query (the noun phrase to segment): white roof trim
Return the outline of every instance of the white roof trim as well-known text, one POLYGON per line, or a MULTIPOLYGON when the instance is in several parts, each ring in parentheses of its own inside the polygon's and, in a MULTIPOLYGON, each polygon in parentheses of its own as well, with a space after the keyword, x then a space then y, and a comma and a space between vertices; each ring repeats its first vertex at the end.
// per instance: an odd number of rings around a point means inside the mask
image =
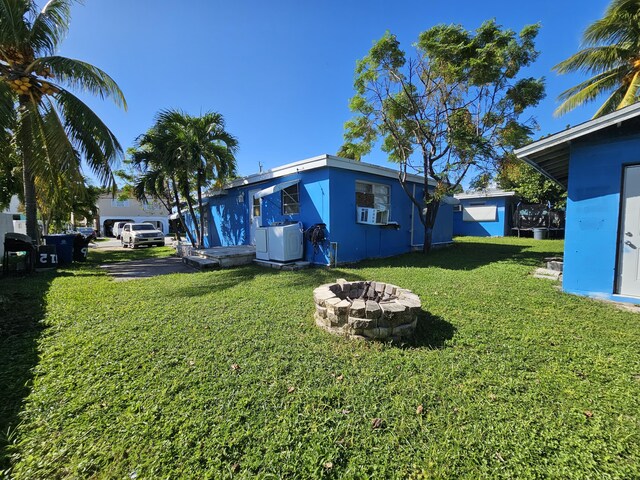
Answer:
MULTIPOLYGON (((326 154, 276 167, 261 173, 249 175, 239 179, 229 182, 225 187, 226 189, 253 184, 268 180, 323 167, 331 167, 367 173, 397 179, 398 177, 398 171, 394 169, 363 162, 346 159, 326 154)), ((408 174, 407 179, 412 182, 423 183, 423 176, 408 174)), ((435 181, 430 178, 429 185, 436 185, 435 181)))
POLYGON ((470 193, 455 194, 454 197, 459 200, 464 199, 486 198, 495 197, 501 197, 514 196, 517 194, 513 191, 498 191, 492 190, 494 191, 483 191, 470 193))
POLYGON ((266 188, 257 192, 253 194, 254 199, 258 199, 272 194, 299 183, 298 179, 290 181, 284 182, 279 184, 266 188))
POLYGON ((608 127, 612 126, 640 115, 640 102, 595 119, 590 120, 576 126, 541 139, 526 146, 514 151, 515 155, 520 158, 540 152, 550 148, 570 141, 608 127))

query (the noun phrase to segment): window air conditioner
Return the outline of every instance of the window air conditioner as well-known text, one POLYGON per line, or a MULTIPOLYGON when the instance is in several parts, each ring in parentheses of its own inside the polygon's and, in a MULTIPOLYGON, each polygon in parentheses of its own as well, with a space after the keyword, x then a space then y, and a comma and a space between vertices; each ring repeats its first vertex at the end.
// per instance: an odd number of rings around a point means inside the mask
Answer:
POLYGON ((388 223, 387 211, 385 211, 372 208, 362 207, 357 207, 357 223, 360 223, 374 225, 383 225, 388 223))

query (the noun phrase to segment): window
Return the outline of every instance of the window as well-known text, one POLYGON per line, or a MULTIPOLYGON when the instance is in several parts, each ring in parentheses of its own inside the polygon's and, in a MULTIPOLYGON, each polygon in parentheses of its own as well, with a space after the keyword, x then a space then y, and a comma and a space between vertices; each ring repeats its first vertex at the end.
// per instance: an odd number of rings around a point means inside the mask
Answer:
POLYGON ((116 199, 112 199, 111 202, 112 207, 118 208, 129 207, 129 201, 128 199, 122 200, 116 199))
POLYGON ((390 187, 386 185, 356 181, 356 196, 357 218, 359 223, 380 224, 387 224, 389 220, 390 202, 390 187))
MULTIPOLYGON (((130 228, 134 231, 142 231, 155 230, 154 226, 150 224, 133 224, 130 228)), ((127 227, 125 227, 125 230, 128 231, 127 227)))
POLYGON ((453 211, 456 212, 462 212, 463 209, 461 204, 458 204, 453 206, 453 211))
POLYGON ((259 198, 255 198, 252 194, 253 210, 253 217, 260 217, 261 215, 261 199, 259 198))
POLYGON ((143 210, 148 212, 152 212, 158 210, 160 210, 160 204, 157 202, 150 202, 152 203, 147 202, 143 202, 142 205, 143 210))
POLYGON ((299 214, 300 211, 299 194, 298 184, 295 184, 282 190, 281 191, 282 214, 285 215, 299 214))

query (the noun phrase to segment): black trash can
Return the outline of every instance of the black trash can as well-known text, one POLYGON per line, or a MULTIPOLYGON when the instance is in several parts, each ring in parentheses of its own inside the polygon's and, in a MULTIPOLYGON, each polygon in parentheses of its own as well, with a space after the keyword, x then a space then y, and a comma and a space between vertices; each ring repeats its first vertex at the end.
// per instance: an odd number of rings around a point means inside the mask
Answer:
POLYGON ((35 264, 35 260, 36 249, 32 242, 31 238, 26 235, 10 232, 5 234, 4 241, 4 254, 2 264, 3 272, 23 272, 28 273, 33 271, 35 264))
POLYGON ((36 261, 36 270, 56 269, 58 265, 57 250, 56 245, 42 245, 37 248, 36 261))
POLYGON ((88 255, 88 246, 91 240, 91 239, 79 234, 74 238, 73 247, 73 261, 80 262, 86 262, 88 255))

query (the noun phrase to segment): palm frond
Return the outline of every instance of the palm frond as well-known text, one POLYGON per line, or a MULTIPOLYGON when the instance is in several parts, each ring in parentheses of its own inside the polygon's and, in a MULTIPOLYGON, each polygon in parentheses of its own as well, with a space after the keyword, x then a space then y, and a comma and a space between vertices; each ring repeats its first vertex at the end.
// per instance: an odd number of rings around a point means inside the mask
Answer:
POLYGON ((600 43, 632 43, 637 45, 638 39, 640 38, 639 11, 639 6, 637 1, 633 0, 613 0, 607 9, 603 17, 587 27, 583 35, 583 45, 596 45, 600 43))
POLYGON ((627 88, 624 96, 616 108, 616 109, 620 109, 633 104, 637 102, 638 98, 638 89, 640 85, 640 72, 636 72, 627 88))
POLYGON ((32 6, 32 2, 28 0, 0 0, 0 45, 4 48, 11 47, 20 50, 25 40, 28 36, 29 31, 25 16, 26 16, 32 6))
POLYGON ((40 168, 38 173, 42 174, 50 169, 62 172, 70 178, 76 178, 81 177, 81 171, 79 154, 68 137, 61 119, 51 101, 47 100, 40 105, 39 114, 33 119, 37 129, 35 140, 39 145, 40 159, 40 168))
POLYGON ((96 114, 85 104, 79 99, 68 91, 63 89, 56 96, 57 103, 62 114, 65 131, 88 165, 104 186, 115 188, 115 178, 111 167, 119 162, 123 156, 123 150, 115 136, 96 114))
POLYGON ((616 87, 619 83, 624 72, 617 69, 612 71, 603 73, 595 76, 561 93, 558 98, 563 101, 554 112, 554 116, 560 116, 584 104, 594 100, 600 95, 616 87))
POLYGON ((600 108, 596 112, 592 118, 597 118, 603 115, 614 112, 624 97, 626 93, 626 88, 623 86, 621 86, 610 95, 600 108))
POLYGON ((12 129, 15 123, 16 117, 15 105, 16 97, 13 91, 9 87, 6 82, 0 82, 0 130, 12 129))
POLYGON ((50 69, 56 80, 69 87, 88 92, 101 98, 102 99, 109 98, 113 100, 115 104, 126 109, 127 105, 124 95, 114 80, 105 72, 98 68, 88 63, 82 61, 59 56, 49 56, 36 59, 29 67, 29 71, 35 71, 46 66, 50 69))
POLYGON ((560 74, 564 74, 572 72, 580 72, 588 74, 601 73, 606 71, 612 68, 616 68, 623 65, 630 65, 629 61, 637 55, 638 51, 627 46, 613 45, 586 48, 581 50, 567 59, 555 65, 552 69, 560 74))
POLYGON ((41 11, 36 16, 31 27, 28 42, 35 51, 42 55, 53 55, 57 49, 62 40, 66 35, 70 21, 70 9, 72 1, 68 0, 49 0, 41 11))

